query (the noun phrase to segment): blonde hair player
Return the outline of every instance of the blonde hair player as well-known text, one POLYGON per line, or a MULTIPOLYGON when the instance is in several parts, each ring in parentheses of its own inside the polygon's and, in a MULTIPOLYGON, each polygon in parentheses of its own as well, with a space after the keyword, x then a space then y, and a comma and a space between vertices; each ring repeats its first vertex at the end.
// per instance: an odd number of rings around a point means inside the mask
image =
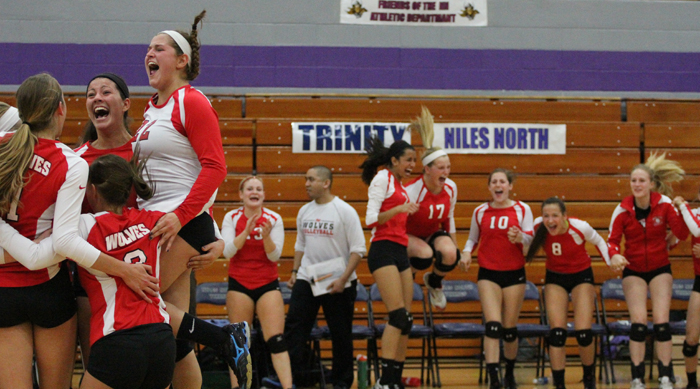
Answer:
POLYGON ((499 367, 500 353, 500 339, 504 341, 504 358, 506 362, 506 372, 503 385, 506 389, 516 389, 514 369, 518 346, 517 323, 524 298, 526 285, 525 262, 523 246, 528 246, 533 228, 533 218, 531 210, 527 204, 509 199, 515 177, 510 171, 498 168, 491 173, 488 179, 488 188, 493 200, 477 207, 472 215, 470 233, 459 264, 462 270, 466 272, 471 264, 473 250, 479 245, 478 259, 479 267, 477 284, 486 322, 485 327, 484 350, 491 389, 497 389, 501 387, 499 367))
MULTIPOLYGON (((262 328, 263 337, 270 352, 273 365, 283 389, 292 389, 292 374, 287 345, 283 336, 285 311, 283 298, 279 286, 279 278, 277 262, 280 258, 284 243, 284 229, 282 219, 280 215, 263 206, 265 194, 262 180, 254 176, 243 178, 239 186, 239 196, 244 206, 226 213, 222 225, 222 233, 225 243, 224 257, 230 258, 229 273, 229 284, 226 301, 230 321, 252 321, 256 313, 262 328)), ((231 375, 231 381, 234 387, 242 383, 231 375)))
POLYGON ((424 273, 423 280, 428 290, 431 304, 440 311, 446 308, 446 299, 442 289, 442 279, 456 267, 461 256, 456 241, 456 230, 454 218, 454 211, 457 199, 457 188, 455 182, 448 178, 451 169, 450 158, 443 149, 433 146, 434 132, 434 119, 427 108, 423 105, 421 116, 412 122, 410 129, 418 132, 426 149, 422 155, 423 174, 409 182, 405 187, 410 201, 419 204, 418 211, 408 216, 406 228, 409 240, 407 250, 411 266, 414 271, 426 270, 433 266, 433 271, 424 273))
POLYGON ((630 354, 632 373, 631 389, 645 389, 645 367, 644 363, 647 329, 647 296, 649 291, 651 296, 654 335, 658 360, 660 389, 673 389, 671 379, 673 375, 671 363, 672 340, 669 319, 673 280, 668 256, 667 229, 669 228, 678 239, 683 240, 688 236, 688 228, 668 197, 672 192, 671 183, 682 180, 684 172, 677 162, 666 159, 664 154, 659 155, 655 153, 648 157, 647 163, 636 165, 631 172, 630 179, 631 195, 623 199, 614 211, 610 225, 608 243, 612 269, 622 272, 622 285, 632 324, 630 335, 630 354), (621 253, 621 241, 624 236, 625 242, 624 257, 621 253))

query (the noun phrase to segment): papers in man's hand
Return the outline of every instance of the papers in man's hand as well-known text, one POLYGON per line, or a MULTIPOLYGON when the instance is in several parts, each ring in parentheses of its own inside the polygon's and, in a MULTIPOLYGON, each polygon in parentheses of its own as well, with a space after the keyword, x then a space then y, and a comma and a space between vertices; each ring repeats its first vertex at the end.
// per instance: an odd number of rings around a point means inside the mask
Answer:
MULTIPOLYGON (((341 277, 346 268, 346 263, 345 259, 341 257, 337 257, 317 264, 307 266, 305 271, 309 278, 313 294, 317 296, 329 293, 328 286, 334 281, 341 277)), ((348 281, 344 287, 348 287, 352 284, 348 281)))

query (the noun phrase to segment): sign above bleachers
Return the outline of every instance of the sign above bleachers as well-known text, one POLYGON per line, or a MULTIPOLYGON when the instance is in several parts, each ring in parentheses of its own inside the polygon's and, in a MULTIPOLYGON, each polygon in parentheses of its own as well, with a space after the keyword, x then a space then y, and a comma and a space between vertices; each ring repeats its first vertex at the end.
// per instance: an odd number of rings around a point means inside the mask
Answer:
POLYGON ((403 140, 411 144, 411 136, 408 130, 409 123, 329 122, 292 122, 293 153, 364 153, 366 144, 372 136, 376 136, 388 147, 397 140, 403 140))
POLYGON ((435 123, 433 146, 440 147, 449 153, 470 154, 566 154, 566 125, 533 124, 495 123, 435 123))
POLYGON ((406 1, 364 0, 341 0, 340 11, 340 22, 346 24, 398 25, 411 26, 484 26, 488 25, 487 10, 487 0, 470 0, 406 1))

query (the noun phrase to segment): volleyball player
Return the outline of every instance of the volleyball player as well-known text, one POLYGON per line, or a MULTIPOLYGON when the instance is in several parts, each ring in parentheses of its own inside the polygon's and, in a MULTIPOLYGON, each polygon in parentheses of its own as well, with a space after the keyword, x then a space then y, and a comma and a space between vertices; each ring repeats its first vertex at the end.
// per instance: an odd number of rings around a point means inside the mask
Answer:
POLYGON ((523 245, 529 244, 533 227, 533 217, 530 207, 525 203, 509 199, 513 187, 514 175, 509 171, 498 168, 489 175, 488 186, 492 200, 477 207, 472 216, 470 234, 459 263, 462 270, 467 272, 472 260, 472 251, 479 245, 478 259, 479 269, 477 283, 486 323, 485 327, 484 350, 491 388, 501 388, 499 368, 500 340, 504 341, 504 356, 506 363, 506 371, 503 386, 507 389, 513 389, 517 386, 515 381, 514 370, 518 347, 517 321, 523 304, 526 285, 525 260, 523 253, 523 245))

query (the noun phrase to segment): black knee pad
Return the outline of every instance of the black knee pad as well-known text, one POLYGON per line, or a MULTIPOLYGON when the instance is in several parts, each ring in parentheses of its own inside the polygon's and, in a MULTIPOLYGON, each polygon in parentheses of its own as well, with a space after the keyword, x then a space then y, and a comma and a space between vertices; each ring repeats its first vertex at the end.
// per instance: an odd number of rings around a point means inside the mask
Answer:
POLYGON ((550 345, 553 347, 562 347, 566 344, 567 334, 567 328, 555 327, 550 330, 549 336, 548 340, 550 345))
POLYGON ((518 337, 517 327, 512 327, 510 328, 503 328, 503 341, 509 343, 517 341, 518 337))
POLYGON ((582 347, 586 347, 590 345, 593 341, 593 337, 592 330, 590 329, 585 329, 581 330, 576 330, 575 332, 576 338, 578 345, 582 347))
POLYGON ((686 340, 685 342, 684 340, 682 351, 684 356, 689 358, 697 355, 698 348, 698 344, 694 345, 689 345, 686 340))
POLYGON ((446 264, 444 264, 444 260, 441 252, 437 250, 435 250, 435 258, 434 269, 447 273, 454 269, 457 266, 459 259, 456 259, 454 263, 450 265, 446 264))
POLYGON ((497 339, 501 339, 503 336, 503 331, 502 324, 499 322, 495 321, 491 321, 486 323, 485 324, 485 336, 490 338, 497 339))
POLYGON ((388 324, 400 330, 402 335, 406 335, 409 334, 412 327, 413 322, 413 318, 411 314, 404 308, 400 308, 389 312, 389 319, 388 324))
POLYGON ((670 341, 672 338, 672 336, 669 323, 667 321, 666 323, 656 324, 653 325, 654 334, 656 340, 661 342, 670 341))
POLYGON ((427 269, 431 266, 433 262, 433 257, 427 258, 415 257, 411 257, 410 260, 410 265, 416 270, 423 270, 427 269))
POLYGON ((288 351, 287 345, 282 334, 278 334, 269 338, 266 342, 267 347, 271 354, 276 354, 288 351))
POLYGON ((194 350, 192 343, 188 340, 176 339, 176 362, 178 362, 183 359, 191 352, 194 350))
POLYGON ((631 326, 630 336, 630 340, 639 342, 643 342, 646 340, 647 330, 647 326, 646 324, 636 323, 632 323, 631 326))

